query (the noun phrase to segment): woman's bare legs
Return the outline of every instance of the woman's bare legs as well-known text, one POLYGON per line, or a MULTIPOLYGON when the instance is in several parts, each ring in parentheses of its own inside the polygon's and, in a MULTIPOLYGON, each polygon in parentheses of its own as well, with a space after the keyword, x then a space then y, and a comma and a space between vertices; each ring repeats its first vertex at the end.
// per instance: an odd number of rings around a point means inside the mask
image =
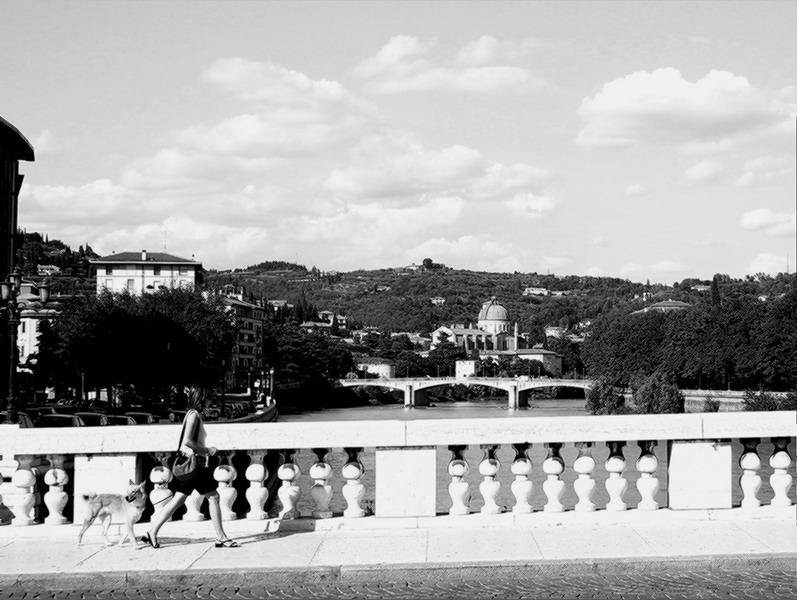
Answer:
POLYGON ((150 522, 148 533, 153 544, 157 544, 157 534, 162 526, 174 513, 177 509, 185 503, 187 495, 181 492, 174 492, 173 496, 169 502, 163 508, 163 510, 156 514, 150 522))
POLYGON ((205 495, 208 501, 209 513, 210 517, 215 529, 217 541, 223 541, 229 539, 224 531, 221 514, 219 496, 218 492, 215 490, 205 495))

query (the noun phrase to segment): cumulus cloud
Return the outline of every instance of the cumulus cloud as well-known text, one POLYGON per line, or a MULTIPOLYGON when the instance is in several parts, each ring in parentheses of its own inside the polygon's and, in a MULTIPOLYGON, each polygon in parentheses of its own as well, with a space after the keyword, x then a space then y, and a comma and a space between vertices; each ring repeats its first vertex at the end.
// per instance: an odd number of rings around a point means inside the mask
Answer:
POLYGON ((699 162, 686 170, 682 178, 685 183, 693 185, 710 183, 716 181, 725 169, 724 165, 718 161, 706 159, 699 162))
POLYGON ((787 260, 787 258, 783 256, 779 256, 772 253, 761 253, 754 258, 748 268, 748 273, 766 273, 774 275, 785 271, 787 260))
POLYGON ((467 44, 449 60, 434 60, 433 56, 437 44, 435 39, 424 41, 412 36, 401 35, 392 37, 375 55, 362 61, 351 70, 352 75, 363 80, 366 91, 387 94, 439 90, 478 93, 513 90, 518 91, 534 91, 548 85, 527 68, 513 63, 529 55, 540 44, 532 39, 516 40, 498 40, 490 36, 484 36, 467 44))
POLYGON ((760 133, 780 127, 790 130, 794 125, 794 105, 775 94, 759 91, 744 77, 725 71, 714 70, 695 82, 686 81, 678 69, 662 68, 652 72, 640 71, 604 84, 601 90, 592 97, 584 98, 577 112, 586 122, 576 137, 576 144, 588 147, 626 147, 641 143, 673 143, 685 145, 696 143, 718 148, 732 144, 753 133, 760 133))
POLYGON ((772 156, 766 155, 746 162, 744 168, 744 173, 735 181, 735 185, 742 187, 750 187, 770 184, 785 180, 794 176, 795 166, 795 161, 794 156, 772 156))
POLYGON ((645 189, 641 184, 631 184, 627 186, 625 191, 626 195, 632 196, 637 195, 644 193, 645 189))
MULTIPOLYGON (((73 186, 25 185, 24 219, 28 226, 41 231, 54 231, 53 215, 58 214, 57 229, 65 240, 89 241, 101 253, 141 247, 160 249, 166 237, 169 251, 185 257, 194 254, 210 268, 237 267, 271 257, 302 260, 303 255, 328 259, 327 268, 352 269, 392 264, 402 252, 407 263, 429 254, 450 264, 462 257, 462 265, 516 270, 540 263, 538 257, 526 247, 530 227, 557 207, 551 173, 524 163, 502 164, 463 144, 429 148, 416 134, 390 129, 374 106, 334 81, 321 80, 272 64, 236 58, 216 61, 201 73, 201 81, 211 90, 236 99, 229 114, 167 133, 164 146, 127 163, 116 177, 73 186), (507 240, 491 240, 487 231, 503 230, 507 240), (440 252, 423 251, 431 240, 438 240, 440 252), (330 247, 338 249, 334 256, 327 255, 330 247)), ((523 45, 480 43, 463 50, 456 60, 459 69, 528 51, 523 45)), ((402 62, 423 49, 409 45, 382 59, 402 62)))
POLYGON ((775 213, 769 209, 765 208, 760 208, 744 213, 740 224, 743 229, 754 231, 762 231, 768 235, 779 236, 793 236, 797 231, 797 213, 794 212, 790 214, 780 213, 775 213))

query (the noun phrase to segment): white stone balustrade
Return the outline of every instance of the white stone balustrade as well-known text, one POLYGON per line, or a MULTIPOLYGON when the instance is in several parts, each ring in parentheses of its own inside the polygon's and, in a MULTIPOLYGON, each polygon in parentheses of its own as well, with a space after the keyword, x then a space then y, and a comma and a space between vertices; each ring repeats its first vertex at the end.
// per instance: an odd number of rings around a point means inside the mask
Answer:
POLYGON ((504 511, 497 503, 497 499, 501 485, 496 477, 501 467, 501 462, 497 459, 495 454, 499 445, 483 445, 484 456, 479 465, 479 472, 483 477, 483 481, 478 486, 484 502, 480 512, 483 514, 499 514, 504 511))
POLYGON ((451 478, 451 481, 448 486, 449 495, 452 502, 449 512, 450 515, 467 515, 469 512, 469 502, 470 498, 469 485, 464 479, 469 470, 469 466, 463 456, 466 446, 450 446, 449 449, 452 453, 452 458, 448 466, 448 472, 451 478))
POLYGON ((249 452, 251 461, 245 472, 245 476, 250 485, 246 490, 245 494, 250 508, 246 515, 246 520, 264 520, 268 516, 265 510, 265 506, 269 493, 264 483, 269 474, 264 462, 266 451, 262 450, 254 450, 249 452))
POLYGON ((562 502, 562 498, 565 488, 564 482, 560 479, 560 475, 564 472, 565 466, 564 461, 560 455, 561 443, 546 443, 545 446, 548 450, 548 455, 543 462, 543 470, 547 477, 543 485, 543 490, 548 500, 543 509, 546 512, 563 512, 565 508, 562 502))
MULTIPOLYGON (((160 464, 152 468, 150 472, 149 479, 154 488, 150 491, 149 498, 154 510, 153 516, 158 515, 173 497, 173 492, 169 489, 169 484, 173 479, 173 475, 168 466, 169 453, 154 453, 155 458, 160 464)), ((171 515, 168 520, 173 520, 173 515, 171 515)))
POLYGON ((363 448, 344 448, 348 459, 346 463, 342 468, 341 474, 346 481, 341 493, 348 504, 342 515, 347 518, 361 518, 365 516, 366 512, 362 505, 365 495, 365 487, 360 481, 365 472, 363 465, 359 458, 359 454, 363 448))
POLYGON ((515 503, 512 509, 514 513, 523 514, 531 513, 533 510, 531 503, 531 497, 533 489, 533 481, 529 478, 533 468, 532 462, 527 453, 531 445, 527 443, 512 444, 515 451, 515 456, 510 468, 515 478, 510 487, 515 499, 515 503))
POLYGON ((213 475, 218 484, 217 491, 218 491, 220 508, 222 520, 229 521, 235 520, 238 518, 236 513, 233 509, 233 505, 237 497, 237 490, 234 488, 233 483, 237 477, 237 471, 231 464, 223 463, 214 469, 213 475))
MULTIPOLYGON (((275 474, 280 482, 275 507, 281 519, 324 518, 341 509, 345 518, 362 518, 366 513, 364 505, 374 502, 376 519, 386 516, 430 517, 428 498, 434 499, 438 487, 448 488, 451 515, 469 515, 472 475, 464 451, 481 447, 485 455, 477 467, 482 480, 477 485, 485 504, 481 511, 486 518, 505 509, 499 503, 502 480, 510 487, 513 513, 532 512, 531 493, 541 483, 546 500, 544 511, 578 510, 587 512, 596 510, 597 487, 604 485, 609 497, 605 510, 655 510, 660 479, 668 484, 668 509, 731 507, 731 488, 740 492, 744 509, 790 507, 793 503, 793 461, 788 449, 797 432, 792 411, 760 413, 697 413, 677 415, 639 415, 514 419, 403 420, 350 423, 271 423, 207 424, 208 438, 225 452, 247 452, 252 461, 240 476, 231 464, 223 464, 215 473, 226 519, 238 517, 231 511, 238 490, 245 490, 249 519, 267 519, 264 505, 268 494, 264 459, 266 451, 280 451, 284 461, 275 474), (364 481, 359 453, 376 451, 375 487, 364 481), (595 444, 607 444, 606 482, 595 481, 595 444), (298 449, 315 449, 317 460, 305 476, 292 459, 298 449), (438 482, 436 453, 447 446, 452 453, 447 478, 438 482), (731 483, 731 445, 744 446, 739 465, 744 473, 731 483), (774 497, 761 499, 761 464, 765 459, 772 471, 768 478, 774 497), (532 444, 542 444, 549 454, 539 466, 532 465, 528 450, 532 444), (637 442, 641 453, 630 471, 623 453, 623 446, 637 442), (653 452, 656 442, 667 444, 668 462, 664 470, 653 452), (635 480, 640 499, 636 506, 626 498, 627 479, 635 480), (759 456, 757 448, 762 438, 776 446, 770 456, 759 456), (315 505, 303 515, 298 514, 303 489, 315 505), (338 470, 328 455, 344 450, 348 461, 338 470), (514 447, 515 459, 502 466, 497 454, 514 447), (340 508, 333 508, 333 487, 342 480, 340 508), (423 503, 407 504, 409 490, 425 498, 423 503), (574 482, 563 476, 570 467, 576 476, 574 482), (579 456, 567 460, 574 444, 579 456)), ((42 521, 52 525, 75 520, 75 514, 64 514, 67 485, 74 485, 76 512, 79 494, 89 491, 119 493, 123 482, 141 477, 142 460, 153 454, 161 464, 145 474, 151 483, 150 499, 155 508, 166 495, 171 472, 167 468, 180 425, 153 425, 124 429, 52 430, 0 425, 0 491, 18 526, 42 521), (45 456, 49 462, 43 480, 35 475, 45 456), (39 495, 43 506, 34 506, 39 495)), ((185 520, 205 519, 201 509, 204 498, 193 494, 186 503, 185 520)))
POLYGON ((579 499, 574 508, 576 511, 585 512, 591 512, 596 510, 596 506, 592 499, 597 485, 592 476, 596 463, 592 455, 593 442, 579 442, 575 444, 579 453, 573 464, 573 470, 578 474, 578 478, 574 481, 574 489, 579 499))
POLYGON ((605 483, 605 487, 609 495, 610 499, 606 507, 607 510, 616 511, 621 511, 626 510, 627 506, 623 499, 623 497, 628 487, 627 480, 623 477, 623 473, 626 467, 626 461, 623 455, 623 449, 625 442, 610 441, 606 443, 610 450, 610 454, 605 463, 605 469, 608 473, 608 477, 605 483))

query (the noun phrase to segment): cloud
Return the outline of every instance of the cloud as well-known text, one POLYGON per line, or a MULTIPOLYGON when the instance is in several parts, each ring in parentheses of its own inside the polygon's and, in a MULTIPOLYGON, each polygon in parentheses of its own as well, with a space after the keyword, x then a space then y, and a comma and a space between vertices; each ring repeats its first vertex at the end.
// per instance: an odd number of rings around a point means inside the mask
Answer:
POLYGON ((794 156, 771 156, 767 155, 745 162, 744 173, 733 183, 740 187, 749 187, 765 185, 779 182, 794 176, 795 162, 794 156))
POLYGON ((631 184, 626 187, 625 194, 631 196, 643 194, 645 192, 645 188, 640 184, 631 184))
POLYGON ((582 100, 578 113, 586 122, 576 137, 576 143, 586 147, 625 147, 645 143, 673 143, 683 145, 700 144, 711 149, 734 144, 752 134, 761 134, 773 128, 783 128, 786 132, 794 129, 794 105, 775 94, 762 92, 754 88, 746 78, 726 71, 713 70, 695 83, 686 80, 676 68, 663 68, 651 72, 639 71, 605 84, 599 92, 582 100))
POLYGON ((797 231, 797 213, 793 212, 791 215, 782 213, 775 213, 766 208, 760 208, 744 213, 740 224, 743 229, 753 231, 762 231, 768 235, 777 236, 793 236, 797 231))
POLYGON ((353 76, 364 81, 366 92, 389 94, 438 90, 474 93, 488 93, 500 91, 534 91, 546 87, 546 83, 526 68, 513 63, 529 55, 540 44, 533 39, 515 40, 498 40, 489 36, 484 36, 467 44, 456 53, 453 59, 435 61, 430 57, 436 49, 436 38, 424 42, 413 36, 400 35, 392 37, 375 55, 362 61, 350 71, 353 76))
POLYGON ((718 161, 706 159, 699 162, 685 171, 682 178, 684 182, 691 185, 706 184, 716 181, 725 169, 724 165, 718 161))
MULTIPOLYGON (((208 89, 234 99, 227 114, 166 133, 164 145, 127 163, 115 177, 72 186, 46 185, 23 186, 24 223, 40 232, 58 230, 65 242, 77 244, 88 241, 101 254, 132 248, 161 248, 166 237, 169 251, 182 257, 194 254, 210 268, 237 267, 269 258, 326 261, 323 267, 344 270, 385 266, 398 260, 415 263, 432 241, 437 240, 435 260, 471 267, 518 270, 541 262, 528 246, 530 231, 558 207, 552 174, 525 163, 502 164, 463 144, 429 148, 415 133, 388 128, 377 108, 336 82, 315 79, 276 65, 237 58, 213 62, 200 76, 208 89), (507 239, 496 240, 485 232, 498 230, 507 239)), ((464 51, 458 61, 487 61, 491 53, 509 55, 510 46, 492 50, 486 42, 464 51)), ((413 53, 410 46, 397 54, 397 61, 413 53)))
POLYGON ((689 266, 670 260, 666 259, 650 264, 644 265, 633 262, 624 264, 620 268, 620 272, 625 275, 638 275, 653 274, 657 276, 670 276, 683 273, 689 269, 689 266))
POLYGON ((700 46, 709 45, 711 44, 711 40, 704 36, 700 35, 696 35, 689 38, 691 44, 700 46))
POLYGON ((783 256, 779 256, 771 253, 761 253, 754 258, 748 268, 748 273, 766 273, 774 275, 785 271, 787 260, 787 258, 783 256))
POLYGON ((55 136, 50 129, 44 129, 31 138, 30 142, 34 149, 34 151, 37 155, 42 154, 49 154, 58 151, 58 146, 55 140, 55 136))

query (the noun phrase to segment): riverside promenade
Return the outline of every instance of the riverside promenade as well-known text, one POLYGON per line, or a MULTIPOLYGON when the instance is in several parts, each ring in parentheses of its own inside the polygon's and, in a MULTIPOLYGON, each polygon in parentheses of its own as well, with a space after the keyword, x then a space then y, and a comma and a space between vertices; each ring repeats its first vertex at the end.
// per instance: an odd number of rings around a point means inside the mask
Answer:
MULTIPOLYGON (((78 526, 0 526, 0 597, 14 597, 49 590, 215 589, 292 590, 286 597, 313 597, 313 590, 353 589, 372 590, 362 597, 382 597, 373 591, 399 586, 411 595, 388 593, 383 597, 422 597, 442 585, 443 589, 476 591, 500 583, 538 580, 537 591, 547 582, 562 593, 548 597, 568 597, 567 582, 590 581, 608 585, 601 597, 633 597, 653 585, 666 597, 690 596, 688 584, 701 586, 714 578, 716 587, 731 574, 741 575, 755 592, 769 591, 768 597, 789 597, 797 593, 794 574, 797 549, 794 506, 718 510, 597 512, 586 514, 579 512, 449 516, 429 518, 298 519, 293 521, 239 519, 225 523, 227 533, 242 545, 236 549, 214 549, 211 522, 169 521, 161 531, 161 549, 106 546, 97 525, 88 530, 82 547, 77 547, 78 526), (632 586, 625 595, 611 588, 611 582, 632 586)), ((117 540, 122 528, 111 526, 111 538, 117 540)), ((745 586, 738 593, 720 597, 746 597, 745 586)), ((140 522, 135 531, 143 535, 147 525, 140 522)))

